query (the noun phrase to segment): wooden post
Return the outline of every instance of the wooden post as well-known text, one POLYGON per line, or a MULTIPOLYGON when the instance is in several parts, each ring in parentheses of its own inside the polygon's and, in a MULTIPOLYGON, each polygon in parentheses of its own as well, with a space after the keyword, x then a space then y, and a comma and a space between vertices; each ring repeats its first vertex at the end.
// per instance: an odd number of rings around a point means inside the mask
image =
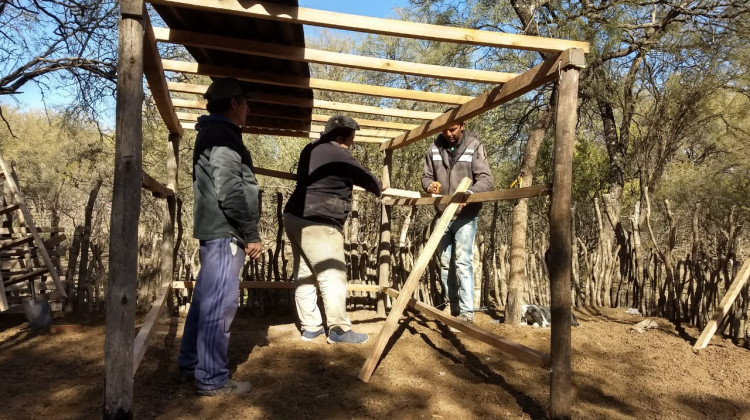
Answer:
POLYGON ((727 291, 719 306, 711 319, 704 329, 693 347, 693 351, 697 353, 700 350, 706 347, 715 333, 719 324, 726 316, 729 312, 730 308, 737 298, 745 284, 750 277, 750 256, 745 261, 730 287, 727 291))
MULTIPOLYGON (((418 258, 408 278, 399 292, 399 296, 393 305, 385 323, 374 343, 369 355, 359 374, 361 380, 368 382, 389 340, 396 328, 399 320, 410 299, 413 292, 419 284, 419 280, 438 246, 445 231, 458 208, 459 202, 452 202, 444 211, 418 258)), ((471 184, 472 180, 464 177, 459 184, 453 196, 454 200, 458 198, 466 199, 463 194, 471 184)))
MULTIPOLYGON (((176 248, 180 245, 175 243, 176 199, 176 195, 170 195, 166 197, 167 211, 167 216, 163 221, 163 232, 161 248, 161 265, 160 269, 162 286, 169 285, 174 281, 174 264, 176 252, 176 248)), ((170 133, 167 148, 167 188, 176 192, 178 181, 179 149, 179 145, 181 137, 179 133, 170 133)), ((166 291, 166 303, 169 316, 175 313, 172 290, 171 288, 166 291)))
POLYGON ((143 2, 138 0, 122 0, 119 33, 116 111, 116 148, 109 249, 110 253, 106 308, 105 356, 105 392, 103 410, 103 419, 133 419, 133 356, 138 250, 138 224, 140 212, 140 201, 142 178, 142 104, 144 99, 143 84, 143 27, 142 22, 143 2))
POLYGON ((572 168, 575 140, 575 130, 577 118, 577 97, 579 74, 578 68, 570 67, 561 70, 558 89, 559 95, 556 110, 556 133, 554 162, 553 191, 549 211, 550 235, 550 257, 549 262, 552 322, 551 329, 550 419, 570 419, 572 387, 570 354, 571 338, 571 301, 570 297, 572 261, 571 256, 571 233, 570 220, 572 168))
MULTIPOLYGON (((392 207, 381 203, 381 213, 380 234, 378 252, 378 284, 382 287, 390 287, 391 253, 391 223, 392 207)), ((384 152, 382 180, 383 184, 390 187, 390 180, 392 172, 392 150, 387 150, 384 152)), ((377 302, 377 315, 381 317, 386 315, 386 295, 381 293, 377 302)))

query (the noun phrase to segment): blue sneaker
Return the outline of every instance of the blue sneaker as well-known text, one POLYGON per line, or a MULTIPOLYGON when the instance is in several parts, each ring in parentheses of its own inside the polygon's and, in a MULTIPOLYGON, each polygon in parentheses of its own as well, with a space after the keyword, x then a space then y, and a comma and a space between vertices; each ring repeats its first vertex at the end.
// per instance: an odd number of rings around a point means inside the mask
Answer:
POLYGON ((319 336, 325 333, 325 331, 323 327, 322 326, 319 330, 315 331, 302 331, 302 334, 301 339, 304 341, 312 341, 319 336))
POLYGON ((333 327, 329 332, 327 341, 329 344, 338 343, 348 343, 357 344, 364 343, 368 340, 369 336, 363 333, 357 333, 351 330, 345 332, 339 327, 333 327))

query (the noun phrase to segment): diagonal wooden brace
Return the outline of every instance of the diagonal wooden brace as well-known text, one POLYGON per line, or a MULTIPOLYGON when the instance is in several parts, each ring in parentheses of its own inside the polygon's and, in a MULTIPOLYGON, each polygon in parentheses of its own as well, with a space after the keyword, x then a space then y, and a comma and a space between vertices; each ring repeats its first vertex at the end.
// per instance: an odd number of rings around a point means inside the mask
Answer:
POLYGON ((453 202, 447 207, 438 221, 430 237, 425 245, 414 266, 390 312, 382 329, 377 337, 365 363, 361 369, 359 377, 363 382, 368 382, 377 365, 388 342, 393 334, 413 292, 419 284, 419 280, 438 246, 443 234, 451 221, 460 204, 455 200, 463 198, 465 192, 471 184, 471 179, 463 177, 453 196, 453 202))
POLYGON ((706 347, 717 330, 719 325, 729 312, 729 310, 739 295, 743 287, 750 277, 750 256, 745 261, 730 287, 727 291, 719 306, 713 316, 704 329, 693 347, 694 354, 706 347))

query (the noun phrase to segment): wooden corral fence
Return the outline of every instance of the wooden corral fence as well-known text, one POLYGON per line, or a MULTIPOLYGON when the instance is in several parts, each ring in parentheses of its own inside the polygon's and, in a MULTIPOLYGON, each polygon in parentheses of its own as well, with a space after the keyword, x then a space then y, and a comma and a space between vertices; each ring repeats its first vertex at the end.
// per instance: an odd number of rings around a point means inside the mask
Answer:
MULTIPOLYGON (((383 182, 390 186, 395 150, 437 134, 449 126, 469 119, 549 83, 557 83, 554 177, 551 189, 541 186, 477 194, 419 198, 416 192, 390 191, 395 197, 382 201, 378 252, 378 290, 382 292, 377 311, 385 315, 386 293, 396 300, 359 376, 368 382, 407 304, 527 362, 550 369, 550 418, 569 418, 571 396, 570 325, 564 322, 552 324, 550 357, 444 315, 427 306, 410 301, 411 294, 435 247, 440 234, 432 234, 400 292, 391 288, 391 206, 445 203, 454 212, 459 203, 532 197, 552 193, 549 213, 551 257, 549 262, 552 316, 556 319, 570 319, 571 250, 570 201, 579 72, 584 66, 588 43, 375 18, 300 8, 296 1, 256 2, 193 0, 152 0, 148 2, 168 27, 152 27, 143 0, 121 0, 117 88, 116 155, 111 225, 109 282, 107 297, 104 418, 132 418, 133 377, 147 348, 149 336, 174 287, 190 287, 184 284, 173 284, 175 245, 174 236, 177 182, 178 148, 184 129, 192 129, 196 114, 181 110, 202 112, 206 102, 181 98, 205 93, 206 85, 168 82, 164 72, 215 77, 235 77, 256 93, 257 103, 251 106, 242 132, 290 138, 314 139, 328 115, 313 114, 313 109, 375 116, 356 119, 363 129, 355 139, 366 144, 376 144, 383 153, 383 182), (545 57, 539 65, 515 74, 456 68, 321 51, 305 47, 302 24, 383 35, 539 52, 545 57), (164 285, 138 336, 133 338, 137 271, 137 235, 141 187, 165 199, 169 215, 163 226, 161 277, 164 285), (488 90, 476 97, 311 78, 307 63, 313 63, 450 80, 461 80, 488 84, 488 90), (156 106, 170 134, 167 143, 167 178, 163 184, 142 172, 142 110, 144 74, 156 106), (356 100, 346 103, 314 99, 313 91, 336 91, 364 97, 389 98, 452 106, 452 110, 440 113, 364 105, 356 100), (157 43, 184 45, 196 62, 161 59, 157 43)), ((270 169, 256 168, 256 173, 294 180, 296 175, 270 169)), ((244 284, 249 287, 270 287, 267 282, 244 284)), ((371 291, 373 286, 352 285, 355 289, 371 291)), ((292 287, 288 282, 280 282, 273 286, 292 287)))

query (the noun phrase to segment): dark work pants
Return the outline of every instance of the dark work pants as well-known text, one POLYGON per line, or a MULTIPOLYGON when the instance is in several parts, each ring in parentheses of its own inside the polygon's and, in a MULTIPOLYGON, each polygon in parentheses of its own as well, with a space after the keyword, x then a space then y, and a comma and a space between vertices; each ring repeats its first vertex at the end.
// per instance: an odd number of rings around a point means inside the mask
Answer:
POLYGON ((181 369, 194 370, 197 388, 203 390, 211 390, 223 387, 229 379, 227 352, 230 335, 229 330, 237 309, 239 293, 239 273, 245 258, 244 249, 232 243, 230 238, 200 241, 200 251, 201 267, 192 296, 192 302, 185 323, 178 362, 181 369))

